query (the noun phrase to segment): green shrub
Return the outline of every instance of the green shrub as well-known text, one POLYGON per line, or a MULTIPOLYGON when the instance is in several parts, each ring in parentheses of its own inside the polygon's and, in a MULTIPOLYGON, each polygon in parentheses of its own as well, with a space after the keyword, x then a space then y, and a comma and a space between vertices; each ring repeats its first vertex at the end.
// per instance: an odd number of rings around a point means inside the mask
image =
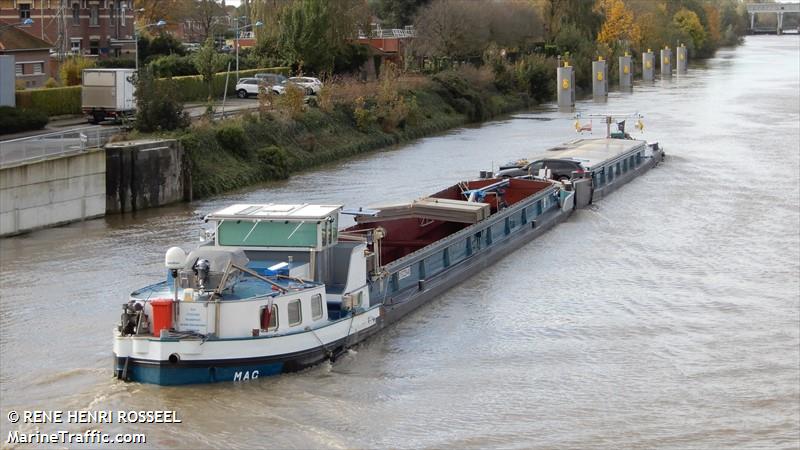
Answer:
POLYGON ((241 158, 248 158, 250 155, 249 149, 246 145, 245 136, 243 128, 237 124, 230 123, 221 125, 216 131, 216 139, 219 145, 225 150, 241 158))
POLYGON ((189 126, 190 120, 183 108, 183 104, 178 100, 175 88, 169 80, 159 83, 154 79, 151 68, 141 70, 135 86, 136 104, 136 120, 135 125, 137 129, 144 132, 173 130, 189 126))
POLYGON ((0 106, 0 134, 4 134, 41 129, 48 123, 48 117, 40 111, 20 108, 16 108, 8 106, 0 106))
POLYGON ((70 86, 68 87, 34 89, 16 92, 16 103, 18 107, 38 110, 49 116, 54 116, 81 113, 81 86, 70 86))
POLYGON ((198 74, 191 56, 181 56, 173 54, 154 58, 149 64, 149 65, 153 70, 156 77, 162 78, 178 76, 196 75, 198 74))
POLYGON ((96 61, 96 67, 101 68, 135 68, 136 64, 135 59, 125 58, 114 58, 100 59, 96 61))
POLYGON ((289 173, 288 161, 289 159, 287 153, 283 148, 276 146, 270 146, 257 149, 256 153, 258 162, 263 174, 264 179, 284 179, 288 177, 289 173))

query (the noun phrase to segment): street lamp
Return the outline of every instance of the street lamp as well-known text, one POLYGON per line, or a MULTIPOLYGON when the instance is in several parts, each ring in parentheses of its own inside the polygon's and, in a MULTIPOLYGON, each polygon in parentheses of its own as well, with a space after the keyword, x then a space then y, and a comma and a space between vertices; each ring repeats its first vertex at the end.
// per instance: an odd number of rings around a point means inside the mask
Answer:
MULTIPOLYGON (((135 68, 138 76, 139 65, 138 60, 138 50, 139 52, 138 43, 138 31, 136 28, 136 21, 134 16, 134 31, 136 51, 135 54, 135 68)), ((154 26, 160 28, 164 27, 168 23, 164 20, 158 20, 157 22, 145 25, 140 28, 145 29, 154 26)), ((140 8, 134 12, 140 12, 144 11, 144 8, 140 8)))
POLYGON ((236 23, 235 39, 236 53, 236 79, 238 84, 239 78, 239 38, 240 32, 248 29, 249 28, 258 27, 262 27, 263 23, 260 21, 258 21, 253 24, 247 25, 239 29, 239 18, 237 18, 236 23))

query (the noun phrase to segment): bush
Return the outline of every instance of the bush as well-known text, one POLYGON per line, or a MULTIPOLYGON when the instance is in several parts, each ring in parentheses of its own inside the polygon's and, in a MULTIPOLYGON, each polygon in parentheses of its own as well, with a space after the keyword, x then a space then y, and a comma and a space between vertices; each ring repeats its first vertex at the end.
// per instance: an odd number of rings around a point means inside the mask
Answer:
POLYGON ((256 153, 258 162, 265 179, 284 179, 288 177, 289 173, 288 156, 286 152, 283 148, 276 146, 270 146, 257 149, 256 153))
POLYGON ((80 85, 82 80, 82 73, 83 69, 90 68, 95 66, 95 61, 84 57, 77 56, 69 58, 63 62, 59 70, 59 73, 61 81, 64 86, 73 86, 80 85))
POLYGON ((37 130, 43 128, 48 122, 48 117, 40 111, 28 109, 9 107, 11 106, 0 106, 0 134, 5 134, 33 130, 37 130))
POLYGON ((544 102, 551 99, 555 90, 555 73, 556 61, 541 55, 534 54, 525 57, 517 62, 514 67, 516 83, 519 90, 526 92, 538 102, 544 102))
POLYGON ((58 82, 54 79, 55 78, 49 77, 45 84, 45 88, 54 88, 59 86, 58 82))
POLYGON ((125 58, 108 58, 106 59, 101 59, 96 61, 96 67, 101 68, 135 68, 136 64, 135 59, 125 58))
POLYGON ((241 158, 247 158, 251 155, 247 146, 246 146, 244 130, 238 124, 225 124, 216 130, 216 139, 221 148, 241 158))
POLYGON ((81 114, 81 86, 35 89, 16 92, 16 103, 18 107, 38 110, 49 116, 76 114, 81 114))
POLYGON ((160 80, 157 84, 151 69, 140 70, 139 78, 136 82, 135 91, 137 108, 135 125, 138 130, 146 132, 172 130, 186 127, 190 124, 190 119, 183 109, 183 105, 177 98, 175 87, 167 80, 160 80))
POLYGON ((174 55, 160 56, 155 58, 148 64, 153 70, 156 77, 162 78, 178 76, 197 75, 197 71, 192 59, 191 56, 181 56, 172 54, 174 55))
POLYGON ((299 87, 292 84, 287 84, 283 93, 277 100, 276 105, 280 111, 286 114, 293 119, 298 119, 303 113, 305 106, 305 94, 302 88, 299 87))

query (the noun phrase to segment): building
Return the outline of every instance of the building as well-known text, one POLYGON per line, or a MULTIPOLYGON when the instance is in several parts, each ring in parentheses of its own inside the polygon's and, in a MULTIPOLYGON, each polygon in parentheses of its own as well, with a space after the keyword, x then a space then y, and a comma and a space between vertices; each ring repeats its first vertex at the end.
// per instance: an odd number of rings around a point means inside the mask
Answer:
POLYGON ((409 45, 411 41, 416 35, 415 31, 413 26, 407 26, 402 29, 382 29, 379 22, 372 23, 372 31, 368 34, 360 32, 356 42, 369 48, 369 57, 362 70, 366 79, 371 80, 376 78, 379 74, 381 66, 386 62, 392 62, 399 68, 407 69, 409 45))
POLYGON ((33 20, 33 25, 20 25, 16 27, 42 40, 53 43, 55 55, 60 58, 69 55, 78 55, 101 58, 110 57, 134 57, 136 48, 134 38, 134 13, 132 7, 132 0, 0 0, 0 21, 7 23, 19 23, 28 18, 33 20))
POLYGON ((0 55, 9 55, 14 57, 16 85, 28 88, 43 87, 46 82, 52 75, 51 67, 49 63, 52 44, 14 26, 7 26, 0 20, 0 55))

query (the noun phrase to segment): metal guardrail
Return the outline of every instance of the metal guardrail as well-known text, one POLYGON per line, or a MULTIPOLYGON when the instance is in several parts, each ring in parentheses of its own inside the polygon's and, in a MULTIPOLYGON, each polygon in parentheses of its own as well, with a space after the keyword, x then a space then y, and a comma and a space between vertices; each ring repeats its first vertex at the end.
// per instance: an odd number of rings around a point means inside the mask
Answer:
POLYGON ((67 131, 50 133, 29 137, 4 141, 0 141, 0 168, 18 164, 38 161, 56 156, 84 151, 93 148, 101 147, 107 143, 111 137, 121 131, 121 127, 111 126, 96 126, 73 129, 67 131))

